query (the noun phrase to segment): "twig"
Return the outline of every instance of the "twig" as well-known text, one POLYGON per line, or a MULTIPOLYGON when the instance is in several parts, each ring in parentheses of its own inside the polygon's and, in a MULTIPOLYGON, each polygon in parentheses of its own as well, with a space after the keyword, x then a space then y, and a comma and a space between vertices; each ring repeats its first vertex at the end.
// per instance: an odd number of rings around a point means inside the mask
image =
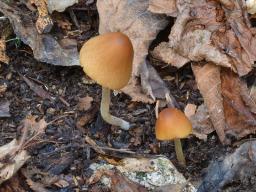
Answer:
POLYGON ((58 97, 60 101, 68 107, 70 107, 70 104, 61 96, 58 97))
POLYGON ((94 150, 100 154, 106 155, 106 153, 97 145, 95 141, 88 136, 87 137, 86 135, 85 140, 94 150))

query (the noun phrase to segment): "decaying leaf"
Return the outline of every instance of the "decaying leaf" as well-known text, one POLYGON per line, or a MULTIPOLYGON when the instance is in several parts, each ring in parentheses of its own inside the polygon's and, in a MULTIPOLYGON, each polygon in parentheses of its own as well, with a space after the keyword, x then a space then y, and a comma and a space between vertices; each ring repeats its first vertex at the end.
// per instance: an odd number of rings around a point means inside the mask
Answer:
POLYGON ((7 63, 9 63, 9 59, 7 55, 6 54, 6 47, 5 40, 0 39, 0 62, 7 63))
POLYGON ((27 191, 24 185, 24 181, 23 180, 20 176, 20 175, 17 174, 17 175, 13 177, 7 181, 2 184, 1 183, 0 192, 25 192, 27 191))
POLYGON ((154 49, 152 53, 153 57, 154 57, 162 61, 175 67, 180 68, 184 66, 185 64, 189 62, 189 59, 182 56, 176 53, 176 51, 171 48, 167 42, 162 42, 154 49))
POLYGON ((214 128, 209 115, 208 112, 207 107, 203 104, 197 108, 197 109, 195 114, 189 117, 190 120, 192 124, 193 130, 192 129, 192 134, 196 136, 198 138, 206 141, 207 139, 207 135, 213 132, 214 130, 214 128))
POLYGON ((231 70, 225 69, 220 70, 220 68, 212 64, 207 63, 203 66, 197 65, 192 66, 196 79, 197 84, 206 104, 212 123, 222 143, 229 143, 226 135, 232 136, 236 138, 241 138, 256 131, 256 119, 255 115, 256 109, 256 104, 250 95, 246 84, 233 72, 231 70))
POLYGON ((208 63, 203 66, 197 65, 193 65, 192 67, 196 80, 198 87, 200 91, 203 96, 205 104, 207 107, 211 120, 218 135, 221 141, 221 142, 225 142, 226 137, 225 136, 225 132, 224 132, 226 124, 224 114, 223 102, 221 92, 220 68, 212 63, 208 63))
POLYGON ((0 1, 0 11, 7 17, 8 17, 13 27, 15 33, 23 42, 31 47, 35 58, 40 61, 56 65, 69 66, 75 65, 79 65, 79 60, 77 46, 77 42, 72 40, 60 39, 56 40, 56 38, 48 34, 39 34, 34 24, 30 15, 26 11, 22 10, 18 7, 13 4, 9 5, 4 1, 0 1))
POLYGON ((53 97, 45 90, 40 86, 33 82, 29 80, 29 79, 22 75, 20 75, 25 82, 27 83, 31 90, 33 90, 36 94, 44 99, 48 99, 52 101, 54 100, 54 97, 53 97))
POLYGON ((108 174, 111 178, 111 191, 116 192, 147 192, 147 190, 142 186, 141 186, 138 184, 129 180, 129 179, 125 177, 116 171, 117 172, 111 172, 108 174))
POLYGON ((224 159, 220 159, 212 163, 209 167, 207 173, 198 189, 198 192, 210 192, 223 191, 225 187, 228 188, 228 184, 239 181, 243 181, 245 180, 249 181, 251 177, 256 175, 255 169, 256 157, 256 141, 248 141, 240 146, 234 153, 227 155, 224 159))
POLYGON ((9 110, 10 102, 8 101, 1 101, 0 99, 0 117, 10 117, 11 116, 9 111, 10 109, 9 110))
POLYGON ((82 111, 86 111, 90 109, 92 105, 93 99, 93 98, 89 96, 85 96, 87 97, 79 98, 78 109, 78 110, 82 111))
POLYGON ((48 124, 42 118, 40 121, 36 122, 36 117, 34 116, 29 116, 23 120, 21 125, 18 129, 22 131, 22 136, 18 139, 14 139, 9 143, 5 145, 0 147, 0 184, 9 179, 22 167, 29 158, 28 152, 25 149, 32 143, 40 137, 48 124))
POLYGON ((0 62, 2 62, 8 64, 9 62, 9 58, 6 54, 6 41, 9 36, 13 33, 11 26, 7 19, 3 21, 0 21, 0 30, 1 28, 0 33, 0 62))
POLYGON ((198 107, 194 104, 188 103, 184 109, 184 114, 189 118, 194 115, 195 115, 197 108, 198 107))
POLYGON ((49 14, 48 15, 47 4, 47 0, 30 0, 31 5, 32 4, 35 4, 37 8, 38 12, 38 18, 36 22, 36 27, 39 34, 46 33, 50 32, 53 26, 53 22, 49 14))
POLYGON ((240 138, 252 133, 255 133, 256 129, 256 113, 255 115, 256 103, 252 99, 249 94, 246 83, 239 79, 239 78, 236 74, 229 70, 222 70, 221 76, 222 82, 221 86, 222 88, 223 102, 225 118, 227 124, 225 132, 230 135, 237 137, 235 138, 240 138))
POLYGON ((51 191, 46 188, 48 187, 55 183, 59 180, 59 177, 57 176, 51 175, 51 174, 47 172, 43 172, 38 169, 37 168, 28 166, 28 167, 21 169, 22 174, 25 176, 26 180, 27 183, 32 190, 36 192, 49 192, 51 191), (35 182, 34 180, 33 182, 33 177, 36 175, 41 178, 39 179, 35 182))
POLYGON ((176 17, 177 15, 177 11, 176 0, 149 0, 149 6, 148 10, 152 12, 152 13, 165 14, 169 16, 171 16, 176 17))
POLYGON ((20 145, 16 139, 14 139, 9 143, 5 145, 0 147, 0 184, 9 179, 22 167, 29 158, 30 157, 25 150, 19 150, 20 145), (14 154, 16 155, 8 156, 10 155, 17 150, 18 150, 18 152, 14 154))
MULTIPOLYGON (((129 36, 133 44, 135 54, 134 57, 133 74, 128 86, 122 90, 129 95, 135 100, 139 101, 150 102, 150 99, 145 99, 145 95, 140 93, 143 93, 138 82, 137 77, 141 77, 142 85, 147 94, 154 98, 157 97, 155 90, 160 89, 166 88, 163 82, 160 78, 153 85, 149 78, 152 75, 156 76, 158 74, 156 72, 152 73, 153 69, 148 69, 148 65, 146 63, 146 57, 148 53, 148 49, 150 44, 155 38, 158 32, 162 29, 167 25, 167 20, 162 16, 152 13, 148 9, 149 4, 148 0, 131 0, 114 0, 112 1, 97 1, 97 6, 99 14, 100 20, 99 33, 104 33, 112 31, 121 31, 129 36)), ((165 95, 170 92, 166 92, 166 93, 160 97, 165 99, 165 95)), ((166 91, 169 89, 163 89, 166 91)))
POLYGON ((169 38, 169 46, 178 54, 192 61, 199 61, 206 60, 212 62, 217 65, 230 68, 235 71, 241 76, 247 74, 252 68, 252 66, 256 58, 256 53, 251 50, 255 50, 256 41, 246 19, 246 14, 243 9, 243 4, 238 1, 233 1, 228 4, 223 2, 202 0, 190 1, 183 1, 177 0, 178 15, 176 21, 173 26, 169 38))
POLYGON ((246 0, 246 4, 247 10, 250 14, 255 14, 256 12, 256 1, 254 0, 246 0))

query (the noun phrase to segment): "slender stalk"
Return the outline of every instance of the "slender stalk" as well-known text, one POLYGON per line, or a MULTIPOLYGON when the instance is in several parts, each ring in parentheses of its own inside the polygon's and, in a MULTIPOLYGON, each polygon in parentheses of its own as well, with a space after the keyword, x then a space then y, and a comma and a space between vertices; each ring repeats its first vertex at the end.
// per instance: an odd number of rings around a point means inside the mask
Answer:
POLYGON ((101 105, 100 109, 102 118, 108 123, 113 125, 118 126, 125 130, 127 130, 131 127, 130 126, 129 122, 125 121, 124 120, 117 117, 113 116, 109 113, 110 99, 110 89, 108 88, 102 87, 102 96, 101 105))
POLYGON ((182 145, 180 139, 174 139, 175 149, 176 154, 178 161, 181 165, 186 166, 186 163, 182 148, 182 145))

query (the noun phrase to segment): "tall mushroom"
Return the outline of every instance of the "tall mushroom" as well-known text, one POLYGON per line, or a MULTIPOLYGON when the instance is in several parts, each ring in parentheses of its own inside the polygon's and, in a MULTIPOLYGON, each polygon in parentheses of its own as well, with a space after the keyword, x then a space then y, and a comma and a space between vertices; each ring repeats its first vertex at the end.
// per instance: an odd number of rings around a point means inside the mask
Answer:
POLYGON ((156 131, 156 138, 159 140, 174 140, 175 148, 176 155, 178 160, 181 165, 186 165, 185 157, 184 156, 180 139, 183 138, 187 137, 192 131, 192 127, 191 123, 188 119, 184 114, 184 113, 179 110, 175 108, 166 108, 159 113, 158 118, 156 122, 155 133, 156 131))
POLYGON ((133 58, 134 53, 132 44, 129 38, 124 34, 120 32, 113 32, 97 36, 87 41, 82 47, 80 51, 80 63, 85 73, 99 84, 102 86, 102 97, 100 110, 103 119, 110 124, 118 126, 127 131, 130 127, 130 123, 114 116, 110 115, 109 111, 110 99, 110 90, 118 90, 124 87, 128 82, 130 78, 132 70, 132 66, 133 58))

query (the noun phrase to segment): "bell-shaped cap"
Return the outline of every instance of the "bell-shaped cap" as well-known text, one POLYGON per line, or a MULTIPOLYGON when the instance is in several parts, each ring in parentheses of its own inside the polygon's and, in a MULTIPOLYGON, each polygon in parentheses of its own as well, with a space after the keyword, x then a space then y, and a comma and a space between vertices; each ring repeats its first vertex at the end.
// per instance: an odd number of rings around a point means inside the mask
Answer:
POLYGON ((159 140, 168 140, 179 139, 187 137, 192 131, 192 127, 191 123, 188 118, 187 118, 183 112, 175 108, 166 108, 160 112, 158 118, 156 122, 155 133, 156 131, 156 138, 159 140))
POLYGON ((87 41, 82 47, 80 51, 80 63, 85 73, 99 84, 104 87, 117 90, 122 88, 127 85, 130 78, 132 72, 132 68, 133 58, 134 53, 132 44, 129 38, 124 34, 120 32, 112 32, 101 35, 95 37, 87 41))

